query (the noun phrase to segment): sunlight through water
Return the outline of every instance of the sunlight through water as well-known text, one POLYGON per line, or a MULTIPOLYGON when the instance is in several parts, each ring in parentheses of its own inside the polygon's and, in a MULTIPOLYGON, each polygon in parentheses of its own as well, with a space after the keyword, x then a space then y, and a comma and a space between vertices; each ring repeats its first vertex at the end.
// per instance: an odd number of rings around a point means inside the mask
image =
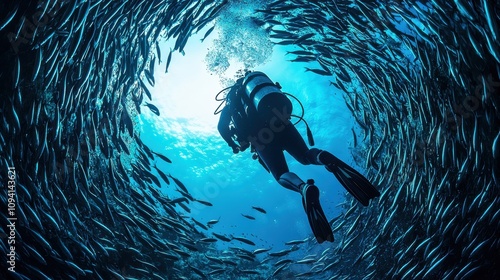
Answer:
POLYGON ((214 135, 218 119, 213 113, 219 104, 214 98, 217 92, 221 90, 222 86, 217 78, 209 72, 203 62, 210 46, 212 41, 200 42, 205 30, 190 38, 185 50, 186 56, 174 51, 172 55, 168 73, 165 73, 166 63, 169 52, 174 42, 161 42, 160 47, 162 51, 162 63, 155 66, 155 74, 156 84, 151 90, 153 97, 152 103, 157 106, 162 114, 159 119, 153 114, 145 115, 152 121, 157 123, 165 135, 176 135, 183 136, 187 133, 202 136, 214 135))

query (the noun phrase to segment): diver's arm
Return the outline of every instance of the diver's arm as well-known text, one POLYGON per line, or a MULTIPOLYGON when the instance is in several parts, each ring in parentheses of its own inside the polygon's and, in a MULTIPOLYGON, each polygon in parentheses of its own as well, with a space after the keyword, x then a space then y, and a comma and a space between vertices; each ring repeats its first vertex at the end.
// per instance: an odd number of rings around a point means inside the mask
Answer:
POLYGON ((232 133, 229 128, 229 126, 231 119, 231 110, 230 106, 226 106, 222 109, 218 125, 218 129, 220 134, 222 137, 228 144, 233 150, 234 154, 238 152, 238 147, 234 141, 232 139, 232 133))

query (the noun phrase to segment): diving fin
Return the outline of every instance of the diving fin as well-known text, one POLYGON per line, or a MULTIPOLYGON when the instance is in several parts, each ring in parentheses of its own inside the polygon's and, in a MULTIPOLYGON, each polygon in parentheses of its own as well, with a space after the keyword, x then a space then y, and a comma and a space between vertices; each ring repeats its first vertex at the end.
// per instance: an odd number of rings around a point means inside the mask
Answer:
POLYGON ((367 206, 369 205, 369 200, 374 198, 380 196, 380 193, 364 176, 354 169, 336 157, 329 153, 324 155, 328 157, 325 161, 329 163, 325 165, 326 169, 334 174, 341 184, 346 188, 348 192, 356 198, 362 205, 367 206))
POLYGON ((314 181, 308 179, 308 183, 304 185, 301 192, 302 194, 302 202, 308 218, 309 223, 318 243, 323 243, 324 241, 328 241, 333 242, 334 240, 333 233, 331 228, 321 207, 319 200, 319 190, 314 184, 313 186, 314 181))

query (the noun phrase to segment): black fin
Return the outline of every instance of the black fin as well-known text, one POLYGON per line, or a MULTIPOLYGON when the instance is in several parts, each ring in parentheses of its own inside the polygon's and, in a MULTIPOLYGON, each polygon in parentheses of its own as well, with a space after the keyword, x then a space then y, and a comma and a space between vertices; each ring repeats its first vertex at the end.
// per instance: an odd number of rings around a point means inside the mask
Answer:
POLYGON ((334 161, 327 165, 327 170, 331 171, 348 192, 352 195, 364 206, 368 206, 369 200, 374 198, 380 196, 380 192, 361 174, 357 171, 339 159, 332 155, 334 161))

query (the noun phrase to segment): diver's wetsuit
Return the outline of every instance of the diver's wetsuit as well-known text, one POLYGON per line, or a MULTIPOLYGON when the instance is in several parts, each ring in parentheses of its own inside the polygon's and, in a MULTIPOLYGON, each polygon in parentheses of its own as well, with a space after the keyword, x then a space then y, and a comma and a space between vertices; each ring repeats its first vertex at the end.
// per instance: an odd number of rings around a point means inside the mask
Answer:
POLYGON ((309 149, 302 137, 292 123, 288 123, 283 131, 276 132, 272 141, 268 144, 262 145, 264 148, 260 150, 257 148, 257 152, 277 181, 279 181, 282 174, 289 172, 289 169, 284 156, 284 151, 287 151, 291 155, 299 162, 304 165, 314 164, 317 165, 322 165, 322 163, 318 161, 318 154, 323 151, 316 148, 309 149))
MULTIPOLYGON (((248 119, 244 121, 246 126, 244 140, 250 142, 267 168, 281 185, 289 189, 300 192, 300 185, 304 183, 294 174, 290 172, 284 154, 285 150, 299 162, 305 165, 311 164, 320 165, 324 165, 319 159, 320 153, 322 158, 331 153, 314 148, 309 149, 304 140, 295 127, 290 121, 279 121, 271 123, 268 121, 261 120, 255 111, 248 107, 248 119), (288 173, 292 178, 288 180, 283 180, 282 175, 288 173)), ((241 94, 239 86, 241 79, 236 85, 228 94, 228 103, 222 110, 218 125, 218 130, 223 138, 233 150, 237 154, 238 145, 232 140, 233 133, 229 128, 230 121, 234 113, 239 110, 241 94)))

